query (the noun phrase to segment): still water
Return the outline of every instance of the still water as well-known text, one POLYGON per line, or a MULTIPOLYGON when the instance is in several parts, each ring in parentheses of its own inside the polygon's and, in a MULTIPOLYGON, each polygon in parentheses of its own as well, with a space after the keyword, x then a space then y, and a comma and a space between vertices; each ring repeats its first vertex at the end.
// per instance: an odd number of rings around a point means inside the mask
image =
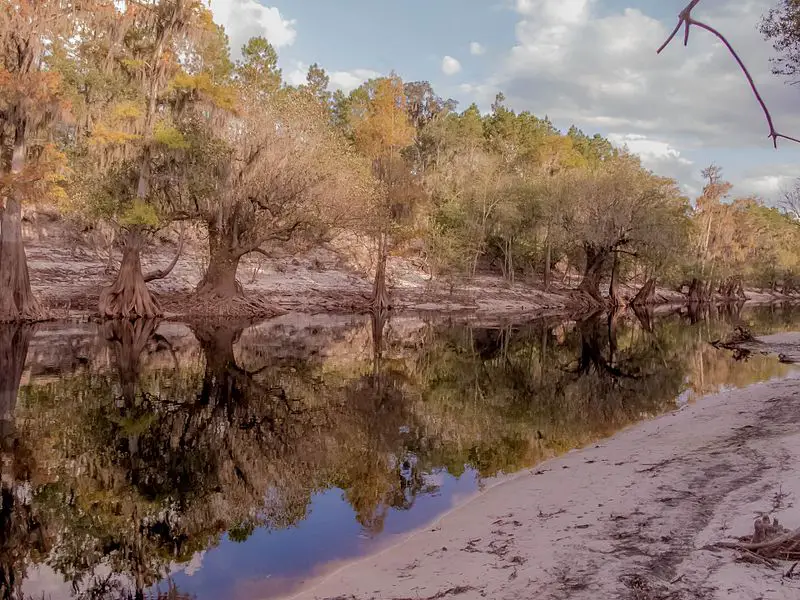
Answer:
POLYGON ((581 322, 538 321, 490 326, 452 322, 446 318, 395 317, 383 324, 366 317, 287 316, 257 325, 155 322, 0 326, 0 417, 2 492, 0 515, 0 598, 280 598, 305 579, 391 542, 394 536, 420 527, 498 479, 717 390, 786 376, 793 367, 766 356, 735 357, 708 344, 743 323, 759 334, 800 329, 800 308, 768 307, 741 310, 734 307, 694 314, 600 316, 581 322))

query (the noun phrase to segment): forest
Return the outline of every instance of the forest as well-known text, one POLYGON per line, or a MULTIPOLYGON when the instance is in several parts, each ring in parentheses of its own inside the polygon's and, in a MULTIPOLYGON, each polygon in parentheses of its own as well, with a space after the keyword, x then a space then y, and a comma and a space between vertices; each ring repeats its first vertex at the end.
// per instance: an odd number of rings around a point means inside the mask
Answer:
MULTIPOLYGON (((319 245, 354 244, 361 248, 373 286, 364 306, 390 307, 391 281, 387 266, 394 257, 416 257, 432 281, 466 281, 480 272, 546 289, 576 273, 573 301, 584 308, 622 304, 619 286, 626 281, 639 287, 634 304, 653 303, 656 285, 681 290, 692 302, 744 298, 745 287, 788 295, 800 291, 800 203, 791 191, 782 207, 769 206, 756 197, 738 195, 715 164, 704 170, 705 186, 697 199, 684 196, 677 182, 645 169, 636 155, 575 127, 560 132, 546 117, 513 110, 499 92, 489 112, 438 96, 428 81, 404 81, 395 73, 364 82, 350 93, 331 89, 323 66, 311 65, 305 85, 289 86, 279 70, 277 52, 266 38, 251 38, 233 60, 226 34, 201 0, 22 0, 6 3, 0 14, 0 196, 2 200, 0 259, 0 321, 47 319, 48 307, 32 291, 22 230, 26 206, 51 205, 78 235, 100 230, 108 233, 113 256, 106 283, 98 286, 96 312, 107 318, 155 317, 164 312, 148 283, 168 277, 183 252, 204 252, 205 273, 184 305, 191 307, 225 306, 253 315, 269 315, 269 303, 244 289, 239 273, 241 260, 255 254, 270 258, 277 247, 296 253, 319 245), (160 269, 145 271, 141 257, 164 232, 178 240, 174 259, 160 269), (183 244, 186 231, 199 232, 200 245, 183 244)), ((798 61, 792 27, 777 27, 793 2, 766 16, 761 28, 783 57, 775 69, 791 76, 798 61)))

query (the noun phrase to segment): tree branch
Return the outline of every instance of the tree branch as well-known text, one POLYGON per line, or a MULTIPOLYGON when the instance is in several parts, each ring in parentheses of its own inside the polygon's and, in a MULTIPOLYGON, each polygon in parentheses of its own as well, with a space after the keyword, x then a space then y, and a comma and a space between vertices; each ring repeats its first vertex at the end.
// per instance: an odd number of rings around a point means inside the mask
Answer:
POLYGON ((719 39, 725 46, 736 61, 746 78, 754 95, 760 106, 765 116, 769 129, 768 137, 773 140, 773 145, 777 149, 778 138, 800 143, 799 139, 779 133, 775 127, 773 118, 752 76, 739 55, 724 35, 713 27, 697 20, 691 14, 693 9, 698 5, 701 0, 692 0, 679 14, 679 21, 675 28, 664 43, 657 49, 659 55, 674 39, 681 27, 685 27, 684 40, 684 46, 688 46, 689 34, 692 26, 696 26, 709 32, 719 39))
POLYGON ((279 241, 288 242, 296 231, 306 223, 298 221, 293 224, 280 230, 274 231, 268 235, 262 236, 251 244, 244 246, 238 246, 232 250, 235 258, 240 258, 245 255, 252 252, 260 252, 266 256, 270 256, 259 247, 269 241, 279 241))
POLYGON ((177 250, 175 255, 170 264, 164 269, 154 271, 143 276, 146 283, 156 280, 165 278, 169 275, 176 265, 181 255, 184 243, 184 234, 182 229, 177 250))

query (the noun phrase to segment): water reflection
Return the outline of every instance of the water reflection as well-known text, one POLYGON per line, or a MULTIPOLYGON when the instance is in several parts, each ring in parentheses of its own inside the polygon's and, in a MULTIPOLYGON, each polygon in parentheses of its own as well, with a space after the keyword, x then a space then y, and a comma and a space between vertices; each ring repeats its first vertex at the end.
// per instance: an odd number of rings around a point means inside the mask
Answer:
POLYGON ((791 367, 755 354, 743 362, 707 343, 742 323, 761 333, 800 328, 800 314, 796 309, 771 307, 750 311, 731 306, 724 310, 705 308, 659 318, 645 312, 595 316, 580 322, 540 322, 483 327, 412 318, 284 318, 254 326, 244 323, 178 325, 153 321, 117 322, 97 326, 0 326, 0 394, 2 449, 2 507, 0 511, 0 594, 4 598, 189 598, 244 598, 282 593, 327 563, 361 554, 393 534, 418 527, 494 477, 521 469, 612 433, 629 424, 725 385, 740 385, 786 375, 791 367))

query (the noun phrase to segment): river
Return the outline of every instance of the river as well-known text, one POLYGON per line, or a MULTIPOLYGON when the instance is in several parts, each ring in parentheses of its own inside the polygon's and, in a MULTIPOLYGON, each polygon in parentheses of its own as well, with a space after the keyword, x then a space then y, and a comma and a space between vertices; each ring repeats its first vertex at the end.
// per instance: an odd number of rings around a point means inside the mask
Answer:
POLYGON ((0 325, 0 433, 2 437, 2 509, 0 513, 0 584, 3 598, 274 598, 290 592, 305 579, 388 544, 399 535, 417 529, 476 493, 515 473, 717 391, 789 376, 796 367, 757 353, 745 357, 709 344, 741 325, 759 334, 800 330, 800 308, 771 306, 678 311, 657 317, 646 314, 601 315, 579 322, 554 319, 486 325, 438 316, 395 316, 380 324, 368 317, 289 315, 259 324, 146 322, 93 324, 49 323, 34 326, 0 325))

